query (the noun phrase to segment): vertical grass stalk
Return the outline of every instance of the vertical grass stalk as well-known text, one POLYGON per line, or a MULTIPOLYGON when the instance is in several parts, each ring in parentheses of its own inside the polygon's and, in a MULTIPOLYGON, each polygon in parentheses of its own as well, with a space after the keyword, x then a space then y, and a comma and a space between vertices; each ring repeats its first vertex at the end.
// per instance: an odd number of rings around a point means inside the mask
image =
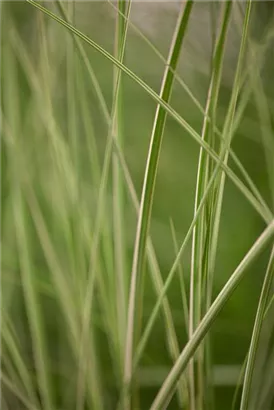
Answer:
MULTIPOLYGON (((128 288, 127 283, 126 248, 124 226, 124 189, 121 169, 117 155, 114 150, 112 154, 113 196, 113 234, 114 256, 114 275, 116 279, 115 283, 117 328, 118 333, 117 337, 118 343, 118 353, 120 357, 120 384, 122 384, 124 361, 124 347, 126 330, 127 310, 127 296, 128 288)), ((113 100, 116 104, 112 121, 112 137, 123 150, 124 145, 123 120, 123 96, 122 77, 119 68, 114 66, 113 94, 114 96, 113 100)), ((117 13, 116 20, 116 25, 115 50, 114 54, 118 61, 123 62, 128 23, 121 14, 117 13)), ((120 0, 118 4, 119 11, 129 17, 131 3, 124 0, 120 0)))

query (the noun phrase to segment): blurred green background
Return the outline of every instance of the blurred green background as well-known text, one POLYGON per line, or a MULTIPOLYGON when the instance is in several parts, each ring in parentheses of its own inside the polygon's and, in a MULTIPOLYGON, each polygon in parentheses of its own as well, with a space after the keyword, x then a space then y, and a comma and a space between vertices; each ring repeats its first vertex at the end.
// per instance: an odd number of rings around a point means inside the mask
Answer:
MULTIPOLYGON (((78 191, 75 199, 65 181, 61 189, 52 167, 51 142, 40 116, 43 103, 50 96, 53 115, 69 148, 73 162, 73 154, 69 139, 71 119, 68 115, 67 66, 67 42, 70 37, 64 28, 52 21, 28 4, 10 1, 2 3, 2 48, 1 91, 3 116, 16 136, 17 146, 12 152, 4 137, 2 148, 2 305, 4 317, 12 322, 18 344, 31 372, 32 356, 26 309, 21 287, 20 270, 13 212, 13 172, 20 174, 20 166, 26 167, 45 219, 54 249, 66 271, 71 263, 61 220, 69 216, 68 227, 74 252, 81 252, 81 243, 73 237, 78 215, 83 208, 87 213, 87 228, 94 226, 98 186, 92 173, 84 123, 86 114, 98 147, 100 163, 102 164, 108 131, 93 86, 77 53, 73 52, 75 84, 75 128, 77 135, 78 163, 73 170, 78 191), (40 101, 34 96, 32 79, 36 76, 43 91, 40 101), (34 70, 33 75, 27 63, 22 68, 25 52, 34 70), (43 40, 47 42, 48 62, 43 57, 43 40), (83 89, 84 101, 80 98, 83 89), (85 102, 86 112, 81 107, 85 102)), ((172 217, 178 241, 182 242, 193 217, 194 200, 199 147, 175 121, 168 117, 161 154, 152 217, 151 234, 163 277, 168 273, 175 256, 169 221, 172 217)), ((254 317, 269 254, 269 247, 255 263, 218 318, 211 331, 214 372, 215 409, 230 409, 240 370, 245 358, 250 340, 254 317)), ((63 337, 62 315, 51 289, 49 270, 30 216, 26 210, 27 230, 33 268, 41 286, 40 302, 49 347, 57 409, 73 409, 73 380, 67 381, 75 369, 68 344, 63 337)), ((264 227, 262 220, 231 181, 227 179, 223 206, 213 294, 217 294, 264 227)), ((140 199, 150 136, 156 104, 139 86, 122 74, 122 91, 124 154, 140 199)), ((179 73, 201 104, 205 106, 209 79, 212 42, 210 27, 211 16, 221 4, 197 2, 194 7, 186 40, 182 49, 179 73)), ((233 141, 233 148, 267 203, 271 206, 271 182, 268 177, 260 120, 252 92, 233 141)), ((133 22, 163 55, 167 55, 178 12, 178 3, 133 2, 131 17, 133 22)), ((159 316, 142 361, 142 397, 140 409, 148 409, 171 362, 167 352, 161 316, 159 316)), ((75 3, 75 26, 110 52, 114 51, 115 10, 108 2, 89 2, 75 3)), ((159 91, 165 65, 133 28, 129 27, 126 49, 125 64, 155 90, 159 91)), ((239 47, 239 27, 231 23, 224 68, 217 121, 221 128, 228 104, 239 47)), ((99 308, 98 317, 94 316, 94 323, 98 322, 98 349, 106 395, 106 408, 113 408, 117 395, 108 344, 108 335, 102 329, 103 313, 99 308)), ((113 91, 113 66, 94 50, 84 45, 110 111, 113 91)), ((273 26, 273 3, 260 2, 254 5, 252 33, 259 50, 263 49, 266 36, 273 26)), ((175 81, 171 104, 196 131, 201 131, 203 117, 181 86, 175 81)), ((273 40, 262 51, 262 81, 274 132, 274 67, 273 40)), ((180 344, 182 348, 187 341, 178 282, 176 278, 168 293, 180 344)), ((130 273, 136 226, 136 215, 127 194, 124 218, 126 233, 127 269, 130 273)), ((3 409, 25 409, 23 405, 5 385, 3 391, 3 409)), ((151 282, 146 280, 144 320, 148 318, 156 300, 151 282)), ((187 287, 190 270, 190 245, 182 260, 187 287)), ((109 186, 107 200, 109 208, 106 213, 111 222, 111 190, 109 186)), ((11 368, 4 361, 3 370, 13 379, 11 368)), ((53 3, 45 2, 45 6, 59 12, 53 3)), ((179 408, 174 399, 168 408, 179 408)), ((102 257, 104 265, 113 264, 102 257)), ((4 341, 2 354, 5 355, 6 347, 4 341)), ((239 174, 231 161, 230 166, 239 174)))

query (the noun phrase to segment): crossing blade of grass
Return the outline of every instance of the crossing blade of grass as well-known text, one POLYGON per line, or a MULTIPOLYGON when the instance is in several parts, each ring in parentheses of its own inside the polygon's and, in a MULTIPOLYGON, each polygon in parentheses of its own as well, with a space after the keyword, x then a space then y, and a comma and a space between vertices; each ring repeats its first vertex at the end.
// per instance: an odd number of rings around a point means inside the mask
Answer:
POLYGON ((241 399, 240 410, 247 410, 249 401, 249 394, 251 389, 252 377, 254 369, 256 354, 258 346, 259 340, 264 318, 265 310, 266 309, 269 296, 274 275, 274 247, 273 247, 265 276, 258 306, 250 344, 247 362, 245 372, 242 394, 241 399))
POLYGON ((193 335, 183 350, 179 358, 167 377, 157 395, 150 409, 151 410, 159 410, 164 408, 168 405, 167 400, 174 389, 180 376, 185 369, 190 360, 211 327, 218 315, 237 287, 240 283, 245 274, 247 269, 267 244, 274 237, 274 221, 272 221, 263 232, 250 249, 233 273, 221 291, 218 295, 198 326, 193 335))
MULTIPOLYGON (((138 309, 142 309, 143 278, 144 260, 147 237, 149 229, 154 192, 156 178, 159 159, 167 112, 158 104, 156 111, 151 138, 144 179, 136 234, 131 277, 128 312, 127 330, 125 352, 125 368, 124 379, 126 387, 131 380, 132 372, 132 362, 134 354, 134 341, 136 304, 138 309)), ((191 0, 182 6, 173 37, 172 42, 170 47, 168 60, 162 83, 160 94, 161 99, 168 103, 171 95, 174 76, 169 67, 171 66, 175 71, 177 65, 184 37, 186 32, 191 11, 193 4, 191 0)), ((126 407, 131 405, 127 402, 126 407)), ((138 327, 141 322, 137 322, 138 327)), ((142 320, 139 316, 138 321, 142 320)))
MULTIPOLYGON (((201 139, 199 135, 182 117, 154 91, 142 80, 124 65, 122 64, 109 53, 95 42, 65 21, 39 4, 32 0, 26 0, 26 1, 46 14, 54 20, 65 27, 80 38, 99 52, 106 58, 121 69, 122 71, 138 84, 159 104, 166 110, 169 115, 185 129, 193 138, 197 142, 202 146, 213 159, 216 162, 218 162, 218 155, 210 148, 206 142, 201 139)), ((266 211, 246 186, 226 164, 222 164, 222 168, 235 185, 242 193, 266 223, 269 223, 272 219, 272 214, 266 211)))
MULTIPOLYGON (((190 287, 189 310, 189 338, 191 338, 195 329, 201 320, 203 303, 202 300, 203 276, 207 278, 207 267, 204 263, 204 258, 206 242, 206 230, 211 228, 210 224, 207 220, 205 211, 203 211, 193 230, 192 245, 190 287)), ((220 86, 227 33, 232 10, 232 2, 225 2, 223 6, 220 25, 220 31, 216 43, 216 47, 214 52, 210 84, 208 94, 202 133, 202 139, 206 141, 214 147, 212 139, 212 131, 214 128, 220 86), (208 116, 211 116, 211 123, 208 122, 208 116)), ((194 359, 190 361, 189 374, 191 393, 191 410, 195 410, 196 406, 196 396, 198 402, 197 404, 198 408, 202 408, 204 398, 203 383, 203 370, 204 354, 202 345, 198 352, 197 361, 197 365, 198 383, 195 383, 195 376, 194 359), (198 388, 196 393, 195 384, 198 388)), ((203 191, 206 188, 208 176, 210 172, 210 165, 207 155, 201 146, 200 150, 198 166, 194 210, 194 215, 196 214, 203 191)), ((215 194, 213 190, 211 197, 215 194)))

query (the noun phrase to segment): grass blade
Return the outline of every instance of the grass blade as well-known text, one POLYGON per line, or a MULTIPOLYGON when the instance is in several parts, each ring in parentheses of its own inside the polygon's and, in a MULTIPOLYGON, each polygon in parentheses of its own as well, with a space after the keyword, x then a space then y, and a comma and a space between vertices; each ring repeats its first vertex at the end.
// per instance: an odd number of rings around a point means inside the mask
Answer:
MULTIPOLYGON (((117 153, 113 150, 112 166, 113 180, 113 229, 114 251, 115 259, 114 270, 116 273, 116 304, 117 316, 119 348, 121 367, 121 385, 123 378, 125 339, 127 322, 128 284, 126 261, 125 232, 124 231, 124 189, 121 169, 117 153)), ((123 150, 124 143, 123 120, 123 92, 121 71, 114 65, 114 79, 113 83, 114 105, 113 110, 114 114, 111 126, 112 137, 123 150)), ((116 30, 115 55, 118 60, 123 63, 125 52, 128 24, 128 19, 130 15, 131 5, 131 1, 127 3, 123 0, 119 0, 118 6, 120 11, 126 14, 127 19, 123 19, 119 13, 117 13, 116 20, 116 30)))

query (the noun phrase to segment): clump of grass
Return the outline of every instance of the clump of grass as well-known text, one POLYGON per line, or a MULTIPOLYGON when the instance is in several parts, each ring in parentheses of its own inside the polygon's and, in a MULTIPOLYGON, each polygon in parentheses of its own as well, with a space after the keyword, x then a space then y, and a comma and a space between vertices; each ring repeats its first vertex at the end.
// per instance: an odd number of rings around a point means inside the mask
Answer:
MULTIPOLYGON (((261 76, 265 53, 273 34, 270 26, 259 49, 255 48, 251 34, 254 4, 249 0, 242 9, 231 1, 215 7, 212 31, 213 50, 205 108, 179 75, 179 60, 185 58, 185 43, 196 6, 191 0, 181 4, 167 58, 131 23, 132 2, 119 1, 117 6, 106 3, 110 10, 115 11, 114 50, 112 54, 78 29, 77 2, 64 3, 58 0, 45 6, 32 0, 27 0, 27 10, 34 13, 37 42, 35 52, 22 38, 8 6, 4 5, 2 64, 3 87, 1 117, 3 156, 3 235, 2 280, 5 296, 2 305, 2 408, 7 409, 127 409, 148 408, 158 410, 173 406, 182 409, 213 409, 215 390, 212 381, 214 354, 211 338, 213 324, 260 253, 274 242, 273 197, 274 178, 271 154, 274 150, 271 101, 265 92, 261 76), (180 128, 199 148, 193 218, 180 246, 175 223, 171 222, 172 241, 175 257, 170 270, 163 267, 150 230, 153 220, 154 196, 168 117, 174 120, 180 128), (236 188, 261 222, 262 230, 216 295, 217 259, 221 238, 226 179, 236 188), (140 199, 127 158, 126 110, 125 95, 129 79, 156 103, 140 199), (261 192, 232 145, 252 97, 253 97, 261 131, 270 201, 261 192), (160 90, 156 91, 127 66, 127 46, 130 30, 135 32, 165 64, 160 90), (149 347, 160 311, 163 319, 160 326, 164 348, 170 368, 154 398, 148 403, 139 373, 142 364, 151 353, 149 347), (229 25, 235 17, 240 23, 240 42, 236 67, 225 118, 221 124, 218 109, 222 92, 223 62, 229 40, 229 25), (203 126, 193 125, 174 109, 171 96, 175 84, 193 101, 203 126), (107 101, 89 51, 112 64, 112 97, 107 101), (180 286, 180 326, 175 319, 174 299, 169 293, 176 275, 180 286), (127 242, 127 207, 137 217, 135 225, 130 226, 135 236, 132 255, 127 242), (50 37, 58 28, 60 48, 64 46, 65 64, 60 55, 52 50, 50 37), (59 87, 67 101, 61 108, 55 94, 59 87), (59 81, 57 65, 65 67, 65 82, 59 81), (247 62, 254 58, 255 49, 258 63, 246 68, 247 62), (90 95, 90 87, 97 105, 93 112, 90 95), (148 291, 152 302, 146 319, 148 291), (104 147, 98 131, 99 121, 101 133, 106 135, 104 147), (149 288, 147 276, 152 280, 153 292, 149 288), (190 263, 186 263, 190 245, 190 263)), ((244 369, 240 409, 245 410, 252 401, 251 388, 256 370, 256 359, 262 328, 272 303, 271 288, 273 281, 273 247, 264 277, 244 369)))

